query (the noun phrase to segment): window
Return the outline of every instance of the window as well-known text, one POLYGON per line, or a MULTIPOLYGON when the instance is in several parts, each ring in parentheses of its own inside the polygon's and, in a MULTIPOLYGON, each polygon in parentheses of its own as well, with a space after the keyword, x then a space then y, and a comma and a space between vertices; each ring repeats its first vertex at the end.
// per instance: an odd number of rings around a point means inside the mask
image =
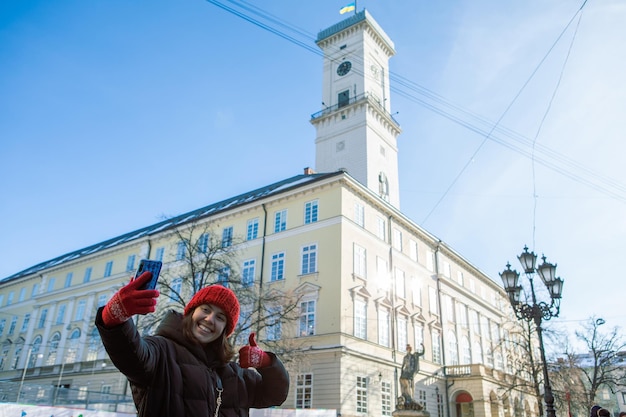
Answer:
POLYGON ((357 202, 356 204, 355 202, 355 212, 354 217, 355 223, 362 227, 364 227, 364 206, 361 204, 357 202))
POLYGON ((457 281, 460 286, 463 286, 464 284, 464 276, 462 271, 457 271, 457 281))
POLYGON ((435 288, 433 287, 429 287, 429 309, 430 313, 437 315, 438 315, 437 298, 437 293, 435 288))
POLYGON ((242 285, 246 287, 250 286, 254 283, 255 273, 255 263, 256 263, 255 259, 250 259, 243 262, 242 273, 242 285))
POLYGON ((459 365, 458 345, 456 336, 453 331, 448 331, 448 357, 446 361, 451 365, 459 365))
POLYGON ((26 288, 21 288, 20 291, 18 298, 18 302, 20 302, 24 301, 26 292, 26 288))
POLYGON ((11 320, 10 327, 9 325, 8 335, 10 335, 14 334, 17 324, 18 317, 17 316, 13 316, 11 320))
POLYGON ((426 266, 429 271, 433 272, 434 270, 434 264, 435 264, 434 260, 434 256, 435 256, 433 252, 429 250, 427 254, 426 261, 426 266))
POLYGON ((228 266, 224 266, 226 267, 223 267, 218 271, 217 280, 218 283, 226 287, 228 287, 229 280, 230 274, 230 267, 228 266))
POLYGON ((60 304, 57 311, 57 315, 55 323, 57 325, 63 324, 65 320, 65 318, 66 304, 60 304))
POLYGON ((411 281, 413 301, 413 304, 420 307, 422 306, 421 292, 421 288, 418 281, 415 277, 412 277, 411 281))
POLYGON ((482 347, 478 340, 473 343, 473 347, 472 356, 474 357, 474 361, 475 363, 479 363, 483 362, 482 347))
POLYGON ((93 269, 92 267, 89 267, 85 268, 85 274, 83 277, 83 283, 85 284, 91 281, 91 272, 93 269))
POLYGON ((378 216, 377 217, 377 237, 382 240, 385 241, 387 240, 386 231, 386 219, 382 217, 378 216))
POLYGON ((426 398, 427 400, 426 390, 420 389, 416 389, 415 391, 417 395, 417 402, 424 407, 424 410, 426 407, 426 398))
POLYGON ((186 254, 186 246, 185 241, 182 240, 178 242, 177 243, 176 258, 174 259, 178 260, 176 261, 183 260, 186 254))
POLYGON ((354 275, 365 278, 366 276, 366 249, 354 243, 354 275))
POLYGON ((252 240, 258 238, 259 220, 258 218, 254 218, 247 221, 247 227, 246 240, 252 240))
POLYGON ((28 326, 30 319, 30 313, 26 313, 22 324, 21 332, 26 332, 28 328, 28 326))
POLYGON ((39 328, 43 328, 45 327, 46 317, 49 309, 45 308, 41 310, 41 312, 38 325, 37 327, 39 328))
POLYGON ((155 260, 160 261, 162 262, 163 260, 165 247, 158 247, 155 252, 155 260))
POLYGON ((77 395, 77 399, 83 401, 87 398, 88 388, 87 386, 80 386, 77 395))
POLYGON ((126 271, 133 271, 135 268, 135 263, 136 255, 129 255, 127 259, 126 271))
POLYGON ((74 273, 70 272, 66 274, 65 282, 64 287, 64 288, 68 288, 70 287, 72 282, 73 274, 74 273))
POLYGON ((311 244, 302 248, 302 256, 301 273, 302 275, 314 273, 317 271, 317 248, 316 244, 311 244))
POLYGON ((409 255, 412 260, 417 262, 418 260, 418 249, 417 242, 411 239, 409 241, 409 255))
POLYGON ((368 388, 367 377, 363 376, 357 376, 356 397, 356 412, 366 414, 368 413, 367 390, 368 388))
POLYGON ((390 311, 386 308, 380 308, 378 312, 378 342, 381 346, 389 347, 389 343, 390 339, 389 335, 390 331, 390 311))
POLYGON ((248 305, 241 305, 239 316, 238 325, 241 328, 248 328, 248 331, 241 331, 236 333, 235 342, 234 344, 240 346, 248 344, 250 332, 249 326, 252 321, 252 306, 248 305))
POLYGON ((444 317, 449 321, 454 322, 455 318, 454 317, 454 303, 453 299, 449 296, 447 295, 443 295, 442 298, 444 309, 444 317))
POLYGON ((0 319, 0 335, 1 337, 3 333, 6 325, 6 319, 0 319))
POLYGON ((395 268, 395 282, 396 296, 401 297, 399 298, 404 298, 406 297, 405 286, 405 275, 404 271, 398 268, 395 268))
POLYGON ((35 367, 38 359, 39 357, 43 357, 43 354, 40 354, 41 347, 42 343, 42 336, 38 335, 39 336, 36 336, 32 344, 32 348, 30 356, 28 359, 28 367, 35 367))
POLYGON ((457 301, 456 305, 457 307, 457 322, 462 328, 466 329, 470 328, 469 327, 467 312, 467 308, 464 304, 457 301))
POLYGON ((402 243, 402 231, 398 229, 394 228, 393 231, 393 247, 399 251, 402 251, 403 246, 402 243))
POLYGON ((295 409, 307 409, 312 408, 312 382, 313 376, 310 372, 305 374, 298 374, 296 378, 296 398, 295 409))
POLYGON ((77 306, 74 321, 79 321, 83 320, 85 311, 86 304, 86 300, 80 300, 77 306))
POLYGON ((306 224, 312 223, 318 221, 318 200, 312 200, 314 201, 307 202, 305 203, 304 222, 306 224))
POLYGON ((285 253, 281 252, 272 255, 271 272, 270 281, 278 281, 284 279, 284 269, 285 253))
POLYGON ((72 331, 72 332, 69 338, 69 342, 66 351, 67 353, 64 359, 64 361, 68 363, 72 363, 76 362, 79 344, 80 330, 76 329, 72 331))
POLYGON ((348 105, 349 103, 349 90, 344 90, 346 91, 339 92, 338 95, 338 108, 340 108, 348 105))
POLYGON ((363 339, 367 339, 367 305, 364 299, 360 298, 356 298, 354 305, 354 336, 363 339))
POLYGON ((197 249, 199 253, 206 253, 208 249, 209 239, 209 235, 208 233, 204 233, 198 238, 197 245, 197 249))
POLYGON ((275 223, 274 232, 277 233, 286 230, 287 218, 287 210, 285 209, 286 210, 277 211, 275 214, 275 223))
POLYGON ((267 335, 267 339, 273 341, 280 340, 282 336, 282 324, 280 320, 282 315, 282 309, 279 307, 274 307, 269 309, 268 313, 271 320, 270 320, 266 329, 267 335))
POLYGON ((171 285, 171 291, 170 298, 174 301, 178 301, 182 300, 180 295, 182 290, 182 278, 178 278, 174 279, 171 285))
MULTIPOLYGON (((437 406, 437 417, 444 417, 444 409, 443 394, 437 393, 436 392, 437 406)), ((467 415, 473 415, 473 411, 471 414, 467 413, 469 414, 467 415)))
MULTIPOLYGON (((55 282, 55 278, 49 278, 48 283, 47 292, 51 292, 54 291, 55 282)), ((9 295, 9 299, 12 304, 13 301, 13 293, 12 291, 9 295)), ((9 300, 7 303, 8 306, 9 302, 9 300)))
POLYGON ((422 323, 416 323, 414 326, 415 348, 416 350, 420 348, 420 346, 422 346, 424 342, 424 327, 422 323))
POLYGON ((408 343, 407 328, 407 318, 400 316, 397 320, 397 328, 398 336, 397 334, 398 342, 398 349, 401 351, 405 351, 408 343))
MULTIPOLYGON (((102 345, 102 342, 98 330, 94 327, 92 330, 88 340, 88 348, 87 353, 86 360, 90 361, 94 361, 97 359, 97 355, 102 345)), ((94 367, 92 370, 95 370, 95 362, 94 367)))
POLYGON ((222 248, 224 248, 232 246, 233 232, 233 228, 234 227, 231 226, 224 228, 222 234, 222 248))
POLYGON ((313 300, 305 301, 300 303, 300 314, 299 335, 304 336, 315 335, 315 301, 313 300))
POLYGON ((442 357, 441 354, 441 347, 440 332, 437 330, 432 330, 431 336, 432 342, 432 359, 434 363, 441 364, 442 357))
POLYGON ((391 393, 391 383, 386 381, 382 381, 381 386, 381 405, 382 409, 381 412, 383 416, 392 416, 391 393))
MULTIPOLYGON (((31 298, 33 298, 37 295, 39 294, 39 290, 40 286, 37 282, 33 286, 33 288, 31 294, 31 298)), ((0 305, 1 307, 3 297, 4 296, 0 295, 0 305)))
MULTIPOLYGON (((7 301, 7 306, 12 304, 13 302, 14 296, 14 292, 12 291, 8 294, 7 301)), ((52 277, 51 279, 54 284, 54 280, 52 277)), ((51 291, 50 286, 49 287, 49 291, 51 291)))
POLYGON ((108 297, 105 295, 103 294, 98 297, 97 306, 98 308, 106 305, 107 299, 108 297))
POLYGON ((113 261, 109 261, 105 264, 104 277, 108 277, 111 276, 112 272, 113 265, 113 261))
POLYGON ((56 332, 51 338, 50 341, 49 346, 48 356, 45 363, 47 365, 51 365, 55 364, 58 351, 58 348, 60 340, 60 333, 56 332))

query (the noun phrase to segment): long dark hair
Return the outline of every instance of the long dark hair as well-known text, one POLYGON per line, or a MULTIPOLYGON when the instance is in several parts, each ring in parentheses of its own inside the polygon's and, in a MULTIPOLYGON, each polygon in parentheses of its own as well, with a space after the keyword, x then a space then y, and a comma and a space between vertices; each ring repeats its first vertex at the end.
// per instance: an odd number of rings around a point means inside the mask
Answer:
POLYGON ((228 363, 235 355, 235 350, 223 331, 221 334, 216 340, 206 345, 202 345, 194 336, 192 331, 193 323, 192 319, 193 311, 183 317, 183 333, 186 338, 196 344, 203 346, 204 349, 213 352, 217 355, 217 359, 222 363, 228 363))

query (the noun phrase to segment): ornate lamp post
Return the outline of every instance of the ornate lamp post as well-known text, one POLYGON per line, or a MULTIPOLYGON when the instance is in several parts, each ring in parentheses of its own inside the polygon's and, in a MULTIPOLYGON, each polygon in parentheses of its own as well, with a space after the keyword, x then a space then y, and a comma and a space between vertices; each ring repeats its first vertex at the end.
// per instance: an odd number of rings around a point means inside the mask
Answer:
POLYGON ((511 265, 507 262, 507 269, 500 273, 504 286, 516 316, 519 320, 534 321, 537 329, 541 358, 543 366, 544 388, 544 399, 548 417, 555 417, 554 400, 548 374, 548 366, 546 361, 542 333, 542 320, 548 320, 559 315, 560 303, 563 286, 563 280, 556 277, 556 264, 546 263, 546 256, 542 257, 543 263, 535 268, 537 256, 534 252, 529 252, 526 245, 524 251, 518 258, 530 283, 530 300, 521 301, 521 295, 522 287, 519 283, 519 273, 515 270, 511 270, 511 265), (536 273, 538 274, 549 292, 551 300, 550 305, 542 301, 537 302, 533 279, 536 273))

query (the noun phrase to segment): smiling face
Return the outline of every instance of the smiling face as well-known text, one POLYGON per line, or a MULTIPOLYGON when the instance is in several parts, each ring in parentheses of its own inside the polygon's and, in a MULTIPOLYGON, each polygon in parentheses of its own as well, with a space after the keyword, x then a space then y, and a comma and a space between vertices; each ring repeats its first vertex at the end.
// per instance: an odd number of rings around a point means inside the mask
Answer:
POLYGON ((195 308, 192 314, 192 334, 200 343, 205 344, 215 341, 223 333, 227 323, 227 317, 224 311, 220 308, 212 304, 202 304, 195 308))

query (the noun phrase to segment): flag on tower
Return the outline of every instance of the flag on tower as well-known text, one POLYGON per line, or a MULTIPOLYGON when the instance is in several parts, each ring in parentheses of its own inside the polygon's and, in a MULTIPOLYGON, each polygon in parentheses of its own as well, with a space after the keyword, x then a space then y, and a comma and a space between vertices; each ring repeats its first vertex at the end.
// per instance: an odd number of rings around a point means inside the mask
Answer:
POLYGON ((354 11, 356 7, 356 2, 352 2, 340 9, 340 14, 344 14, 351 11, 354 11))

